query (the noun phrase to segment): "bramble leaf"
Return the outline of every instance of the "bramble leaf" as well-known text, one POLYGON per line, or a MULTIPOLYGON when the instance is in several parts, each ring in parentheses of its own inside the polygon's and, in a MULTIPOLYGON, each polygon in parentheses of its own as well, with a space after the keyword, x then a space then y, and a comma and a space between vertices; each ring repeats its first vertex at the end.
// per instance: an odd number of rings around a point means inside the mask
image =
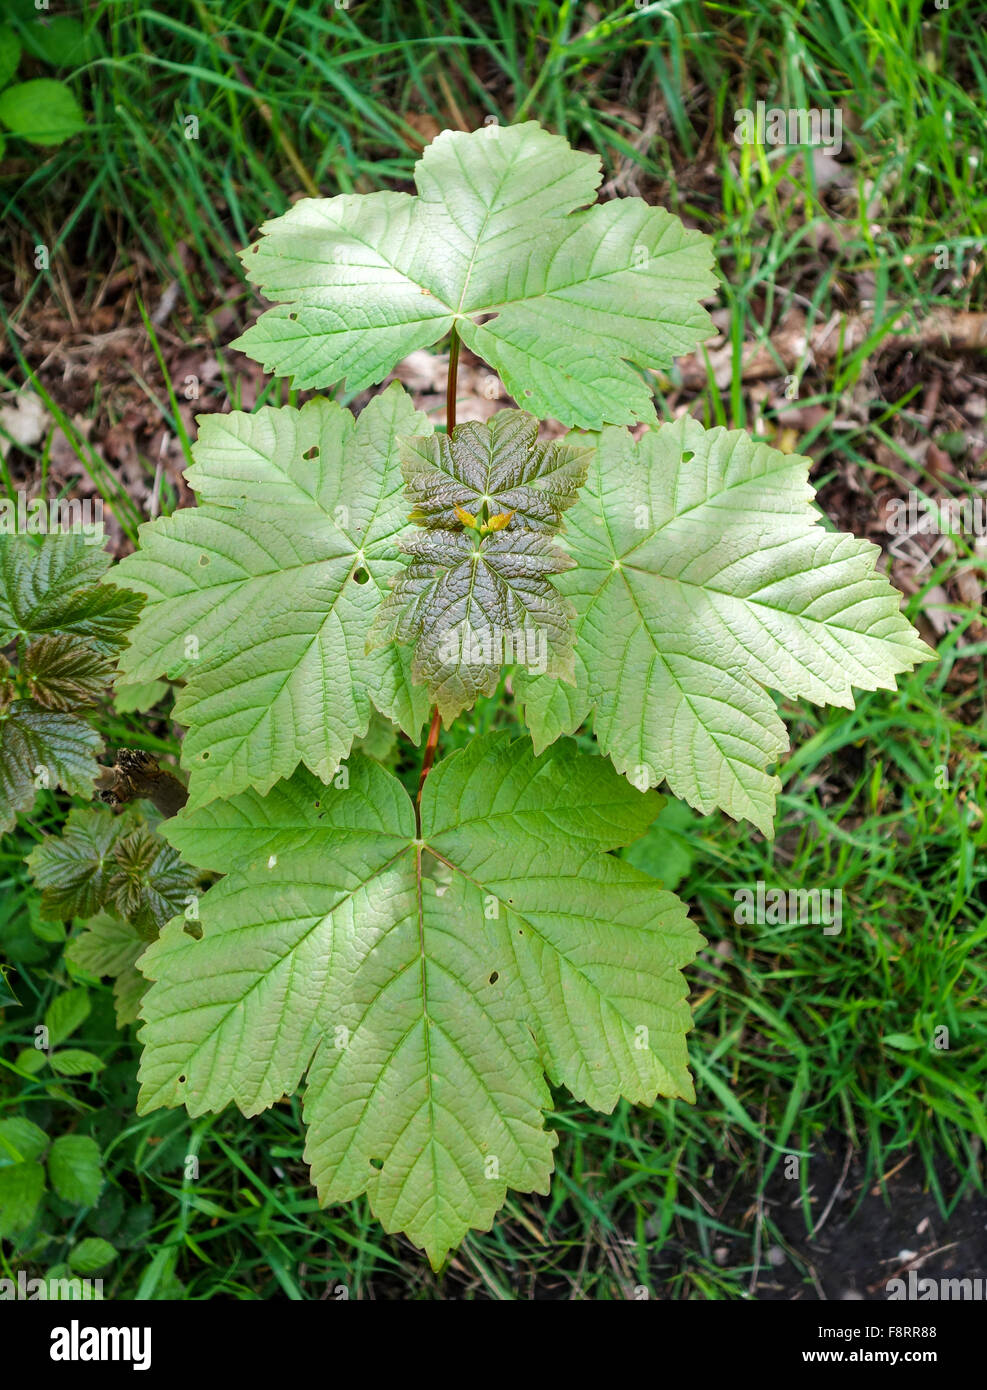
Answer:
POLYGON ((23 1162, 28 1162, 41 1158, 50 1144, 45 1132, 32 1122, 22 1117, 11 1117, 0 1121, 0 1168, 23 1162))
POLYGON ((411 559, 407 570, 396 578, 378 613, 368 644, 372 647, 391 641, 416 643, 411 678, 426 685, 446 724, 481 695, 494 692, 502 665, 518 662, 563 679, 573 680, 572 607, 553 586, 549 576, 561 573, 574 562, 542 532, 509 528, 479 539, 464 531, 426 531, 402 541, 402 549, 411 559))
POLYGON ((408 496, 414 505, 409 519, 423 527, 452 529, 464 522, 461 511, 484 521, 510 513, 512 517, 503 524, 551 533, 559 529, 563 512, 573 505, 584 480, 592 452, 590 448, 558 442, 542 443, 537 440, 538 421, 521 411, 501 410, 484 424, 468 422, 445 434, 405 440, 401 455, 408 496))
POLYGON ((0 92, 0 124, 13 134, 41 146, 57 146, 86 128, 84 116, 72 91, 65 83, 52 79, 34 79, 7 87, 0 92))
POLYGON ((410 656, 394 647, 367 654, 366 637, 391 576, 402 567, 395 540, 407 523, 396 436, 426 432, 430 427, 396 383, 366 407, 357 421, 335 402, 314 399, 299 410, 289 407, 202 417, 189 480, 200 494, 200 504, 141 527, 141 549, 114 568, 114 581, 147 594, 146 606, 119 665, 129 681, 138 683, 180 670, 186 682, 176 701, 174 716, 190 728, 183 745, 183 764, 190 769, 191 806, 253 786, 266 790, 302 762, 318 775, 330 780, 356 737, 367 732, 374 707, 416 740, 427 712, 426 694, 410 683, 410 656))
POLYGON ((565 140, 528 121, 517 126, 442 133, 429 145, 414 170, 418 196, 389 192, 300 200, 286 214, 263 225, 261 239, 241 254, 247 275, 276 305, 233 344, 278 375, 293 375, 297 387, 329 386, 344 380, 351 394, 380 381, 408 354, 442 340, 455 326, 465 345, 496 369, 513 397, 533 413, 585 428, 655 419, 651 393, 633 366, 665 368, 710 333, 710 319, 698 302, 714 290, 711 241, 667 212, 631 197, 592 206, 601 175, 598 157, 573 150, 565 140))
POLYGON ((186 858, 229 874, 202 900, 202 939, 193 940, 172 920, 139 962, 152 984, 143 1001, 141 1111, 184 1102, 193 1115, 234 1103, 254 1115, 297 1087, 306 1071, 307 1154, 323 1205, 366 1194, 386 1230, 405 1230, 437 1266, 471 1227, 488 1228, 508 1189, 547 1191, 556 1137, 542 1122, 551 1098, 542 1073, 599 1109, 611 1111, 620 1096, 648 1105, 660 1094, 693 1097, 685 1044, 689 1015, 681 971, 701 942, 678 899, 605 850, 629 843, 648 826, 662 802, 620 780, 607 763, 564 742, 537 758, 528 743, 499 734, 480 739, 434 767, 424 787, 419 832, 411 799, 396 778, 364 757, 350 760, 348 790, 327 787, 302 769, 263 797, 254 791, 174 817, 165 832, 186 858))
POLYGON ((79 1206, 92 1207, 97 1201, 103 1184, 102 1157, 97 1143, 87 1135, 62 1135, 54 1140, 48 1155, 48 1172, 53 1188, 63 1200, 79 1206))
POLYGON ((786 730, 766 689, 852 709, 852 689, 894 688, 894 676, 934 657, 901 613, 899 593, 875 570, 876 546, 850 535, 825 530, 810 503, 809 460, 772 449, 739 431, 707 430, 689 418, 648 431, 636 445, 624 430, 604 430, 581 497, 567 518, 567 539, 576 565, 557 584, 576 606, 575 688, 521 672, 516 683, 536 749, 577 728, 594 708, 596 740, 618 769, 643 786, 666 780, 671 791, 705 813, 718 807, 770 834, 778 779, 765 771, 788 747, 786 730))
POLYGON ((8 1239, 31 1224, 45 1191, 45 1178, 43 1166, 34 1160, 0 1166, 0 1238, 8 1239))

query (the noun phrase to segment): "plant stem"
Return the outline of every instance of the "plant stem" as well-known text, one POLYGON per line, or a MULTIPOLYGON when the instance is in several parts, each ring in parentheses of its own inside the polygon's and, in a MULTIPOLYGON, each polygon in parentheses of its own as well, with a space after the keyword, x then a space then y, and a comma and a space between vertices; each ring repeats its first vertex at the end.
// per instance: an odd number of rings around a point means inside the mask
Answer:
POLYGON ((451 434, 456 424, 456 406, 460 341, 458 333, 454 325, 451 331, 446 400, 446 425, 447 433, 451 434))
POLYGON ((168 769, 159 767, 156 757, 142 750, 120 749, 113 768, 101 767, 95 783, 101 799, 117 809, 133 800, 147 799, 152 802, 163 817, 167 819, 177 814, 187 802, 188 790, 168 769))
POLYGON ((422 767, 416 795, 415 808, 418 827, 420 834, 420 806, 425 780, 434 762, 437 749, 440 726, 440 715, 437 706, 433 708, 431 723, 425 749, 422 767))
MULTIPOLYGON (((460 342, 457 330, 453 325, 450 341, 446 401, 446 425, 447 433, 451 434, 456 424, 456 407, 460 342)), ((433 710, 415 801, 415 814, 419 836, 421 831, 420 814, 420 806, 425 781, 434 762, 440 729, 440 715, 437 705, 433 710)))

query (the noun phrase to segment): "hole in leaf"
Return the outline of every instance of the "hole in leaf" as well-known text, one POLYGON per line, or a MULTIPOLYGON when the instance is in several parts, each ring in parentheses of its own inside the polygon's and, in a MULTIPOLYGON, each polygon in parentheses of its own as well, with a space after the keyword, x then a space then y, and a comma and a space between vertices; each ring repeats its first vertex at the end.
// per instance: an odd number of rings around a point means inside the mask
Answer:
POLYGON ((257 254, 259 250, 259 245, 256 244, 251 247, 252 254, 257 254))
POLYGON ((383 1161, 378 1158, 371 1158, 369 1161, 371 1167, 378 1171, 380 1171, 383 1165, 383 1161))
POLYGON ((365 568, 359 567, 354 571, 353 578, 356 583, 361 584, 365 584, 369 578, 369 573, 365 568))
POLYGON ((180 1075, 178 1078, 178 1083, 183 1084, 186 1082, 187 1078, 185 1075, 180 1075))
POLYGON ((531 389, 525 389, 524 394, 525 397, 531 397, 533 393, 531 389))
POLYGON ((210 562, 210 557, 204 554, 199 556, 198 564, 201 566, 207 566, 210 562))
POLYGON ((682 454, 682 462, 688 462, 692 460, 695 456, 694 451, 688 450, 682 454))
POLYGON ((210 752, 208 751, 203 752, 201 756, 203 760, 208 760, 210 756, 210 752))
POLYGON ((316 809, 320 808, 322 802, 318 801, 317 800, 314 804, 314 805, 316 809))
POLYGON ((494 970, 489 977, 488 983, 492 984, 496 983, 499 977, 499 971, 494 970))
POLYGON ((319 446, 313 445, 310 449, 303 453, 302 457, 307 460, 317 458, 319 455, 319 446))
POLYGON ((298 316, 296 312, 290 312, 288 316, 290 321, 296 321, 298 316))

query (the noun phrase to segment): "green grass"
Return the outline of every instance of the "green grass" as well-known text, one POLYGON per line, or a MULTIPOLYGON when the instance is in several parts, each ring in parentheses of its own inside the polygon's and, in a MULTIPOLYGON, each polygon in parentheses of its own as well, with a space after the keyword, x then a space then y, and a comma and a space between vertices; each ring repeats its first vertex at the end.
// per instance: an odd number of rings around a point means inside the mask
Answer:
MULTIPOLYGON (((959 608, 937 664, 903 680, 899 694, 863 695, 854 711, 787 708, 792 744, 773 844, 720 817, 686 816, 672 832, 682 893, 711 945, 694 975, 696 1102, 596 1115, 557 1095, 558 1169, 549 1198, 512 1197, 491 1233, 471 1235, 446 1275, 435 1278, 407 1244, 383 1235, 363 1203, 320 1214, 303 1163, 297 1100, 254 1118, 134 1113, 136 1041, 115 1032, 106 988, 76 1040, 108 1063, 94 1081, 0 1068, 0 1114, 23 1113, 51 1132, 92 1132, 104 1150, 108 1186, 95 1213, 52 1209, 41 1243, 20 1252, 32 1268, 61 1260, 80 1233, 104 1233, 119 1249, 106 1291, 126 1297, 348 1297, 627 1298, 641 1285, 670 1298, 744 1298, 759 1251, 781 1240, 769 1207, 756 1203, 787 1153, 801 1155, 806 1230, 819 1215, 807 1196, 827 1136, 853 1143, 873 1184, 912 1152, 944 1215, 980 1184, 987 1066, 980 1043, 987 1023, 987 853, 983 653, 970 612, 959 608), (811 925, 736 923, 734 891, 757 884, 842 890, 844 923, 838 936, 811 925), (929 1045, 940 1027, 949 1028, 948 1051, 929 1045), (972 688, 953 678, 980 661, 972 688), (715 1254, 727 1237, 734 1254, 725 1268, 715 1254)), ((420 116, 446 124, 536 118, 602 156, 607 178, 671 207, 716 237, 731 341, 766 338, 794 303, 816 324, 847 308, 856 276, 873 276, 874 336, 824 374, 810 371, 798 404, 821 404, 825 416, 798 447, 814 451, 820 487, 850 463, 874 486, 910 465, 896 430, 918 406, 913 389, 883 400, 870 368, 903 307, 984 307, 983 277, 972 274, 987 217, 983 112, 987 106, 987 38, 975 7, 876 0, 589 6, 510 0, 488 5, 352 4, 346 9, 289 0, 151 4, 106 0, 87 9, 91 57, 71 78, 90 117, 86 135, 38 158, 24 180, 0 180, 9 238, 5 321, 22 329, 59 280, 24 270, 23 247, 46 238, 65 266, 85 267, 84 295, 94 296, 109 270, 137 261, 147 305, 176 277, 196 330, 213 343, 235 402, 238 385, 216 312, 249 301, 234 253, 301 189, 330 193, 409 185, 420 116), (838 199, 791 150, 736 149, 732 112, 759 99, 779 106, 843 107, 848 155, 838 199), (839 218, 840 244, 820 255, 812 236, 839 218), (862 390, 874 408, 846 424, 845 399, 862 390), (936 248, 946 246, 953 271, 935 268, 936 248), (199 119, 198 139, 184 138, 187 115, 199 119)), ((28 1045, 48 1003, 70 983, 57 940, 42 940, 22 859, 40 833, 58 826, 65 800, 47 794, 34 818, 0 848, 0 937, 23 1008, 4 1012, 3 1059, 28 1045)), ((750 398, 737 369, 723 392, 709 384, 696 408, 704 422, 750 426, 750 398)), ((106 714, 106 740, 175 752, 175 727, 106 714)), ((77 453, 131 538, 141 518, 76 430, 77 453)), ((475 727, 514 721, 509 699, 487 701, 443 739, 449 749, 475 727)), ((180 421, 174 391, 160 373, 145 385, 174 431, 180 421)), ((14 328, 2 385, 19 385, 30 365, 14 328)), ((975 553, 961 540, 957 556, 927 571, 926 589, 942 584, 975 553)), ((1 1243, 3 1273, 18 1258, 1 1243)))

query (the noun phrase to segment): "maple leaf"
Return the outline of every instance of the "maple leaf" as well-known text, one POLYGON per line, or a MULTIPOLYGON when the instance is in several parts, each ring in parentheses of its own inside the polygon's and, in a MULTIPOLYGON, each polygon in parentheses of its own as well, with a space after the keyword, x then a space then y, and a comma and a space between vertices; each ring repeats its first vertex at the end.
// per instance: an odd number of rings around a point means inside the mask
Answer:
POLYGON ((375 708, 417 740, 428 708, 425 692, 411 685, 408 654, 395 647, 366 653, 366 637, 390 578, 402 567, 395 540, 407 525, 396 436, 428 431, 428 423, 396 383, 365 407, 358 420, 335 402, 314 400, 302 406, 203 416, 188 478, 201 503, 141 527, 141 549, 114 568, 114 581, 146 594, 145 608, 119 665, 127 680, 135 684, 180 671, 186 681, 175 702, 174 717, 188 727, 182 753, 192 805, 254 785, 266 790, 301 761, 328 781, 356 738, 366 733, 375 708))
POLYGON ((136 961, 149 944, 129 922, 102 912, 85 924, 82 931, 71 939, 65 950, 65 957, 77 968, 93 976, 112 978, 117 1024, 121 1029, 138 1021, 140 1001, 148 984, 136 967, 136 961))
POLYGON ((559 530, 563 512, 572 506, 585 479, 592 449, 572 443, 540 443, 537 439, 538 421, 522 411, 507 410, 496 413, 486 424, 464 423, 449 434, 406 440, 401 447, 402 469, 413 508, 409 519, 425 528, 454 528, 457 521, 473 526, 476 520, 510 516, 493 530, 509 525, 547 532, 559 530), (473 519, 464 523, 463 511, 473 519))
POLYGON ((69 633, 49 633, 28 645, 21 668, 32 698, 42 708, 67 712, 96 702, 105 691, 112 674, 112 665, 108 658, 93 646, 69 633))
POLYGON ((141 600, 100 582, 111 560, 107 553, 73 532, 41 535, 0 533, 0 648, 15 644, 25 649, 16 678, 6 657, 0 656, 0 830, 10 830, 18 812, 32 809, 38 789, 60 787, 77 795, 90 796, 98 769, 96 759, 104 745, 96 732, 72 710, 96 702, 111 676, 111 657, 120 649, 137 617, 141 600))
POLYGON ((488 126, 471 133, 444 131, 426 148, 414 171, 418 196, 389 192, 300 200, 286 214, 263 225, 261 239, 241 254, 246 274, 276 305, 233 343, 277 375, 293 375, 297 387, 329 386, 344 380, 351 394, 382 380, 399 360, 456 330, 465 345, 497 370, 513 398, 536 414, 586 428, 655 419, 650 390, 630 363, 662 370, 712 332, 709 318, 698 302, 715 290, 710 240, 665 211, 629 197, 592 206, 601 177, 600 161, 529 121, 512 127, 488 126))
POLYGON ((87 544, 79 534, 54 532, 40 536, 0 533, 0 648, 20 637, 30 638, 52 633, 75 634, 101 655, 112 655, 123 646, 140 609, 140 598, 101 583, 112 559, 103 548, 87 544))
POLYGON ((73 808, 61 836, 46 836, 26 859, 36 886, 42 890, 41 913, 47 919, 87 918, 106 908, 116 913, 152 938, 159 927, 183 908, 197 880, 175 851, 145 825, 138 811, 131 809, 117 816, 105 809, 73 808))
POLYGON ((585 486, 568 517, 567 539, 576 566, 557 582, 576 607, 575 684, 567 687, 520 671, 516 686, 537 749, 578 727, 593 710, 596 739, 620 770, 645 787, 666 780, 670 790, 704 813, 719 807, 771 834, 778 779, 765 770, 788 748, 787 733, 768 691, 853 708, 853 689, 894 688, 894 676, 934 657, 900 611, 900 596, 875 567, 877 548, 865 540, 823 529, 812 506, 808 458, 783 454, 738 431, 706 430, 690 418, 649 430, 636 445, 626 431, 604 430, 585 486))
POLYGON ((508 1189, 547 1192, 556 1136, 544 1128, 543 1112, 552 1102, 543 1074, 598 1109, 611 1110, 619 1098, 650 1105, 658 1094, 693 1098, 684 1039, 690 1023, 681 971, 702 941, 680 902, 645 875, 605 852, 639 836, 660 808, 660 797, 636 792, 607 765, 564 741, 537 758, 528 743, 496 733, 441 761, 426 781, 419 816, 399 781, 367 758, 351 759, 347 790, 327 787, 302 769, 263 797, 254 791, 177 815, 164 830, 184 858, 227 875, 202 901, 202 938, 194 941, 174 919, 138 961, 152 985, 144 995, 140 1111, 184 1103, 193 1116, 234 1103, 253 1115, 295 1090, 306 1071, 307 1156, 323 1205, 366 1194, 387 1231, 405 1230, 436 1267, 471 1227, 487 1230, 508 1189))
POLYGON ((90 796, 98 769, 96 758, 104 746, 99 735, 83 720, 74 715, 48 710, 30 700, 16 700, 0 708, 0 832, 13 827, 17 811, 28 811, 33 806, 38 789, 59 787, 82 796, 90 796))
POLYGON ((464 708, 471 707, 479 696, 494 692, 502 666, 519 663, 564 679, 573 680, 572 607, 553 586, 550 578, 574 564, 543 532, 508 528, 480 538, 470 532, 430 530, 403 540, 400 546, 410 558, 409 568, 393 580, 392 590, 383 602, 367 642, 371 649, 391 641, 415 643, 412 680, 425 684, 447 725, 464 708))

